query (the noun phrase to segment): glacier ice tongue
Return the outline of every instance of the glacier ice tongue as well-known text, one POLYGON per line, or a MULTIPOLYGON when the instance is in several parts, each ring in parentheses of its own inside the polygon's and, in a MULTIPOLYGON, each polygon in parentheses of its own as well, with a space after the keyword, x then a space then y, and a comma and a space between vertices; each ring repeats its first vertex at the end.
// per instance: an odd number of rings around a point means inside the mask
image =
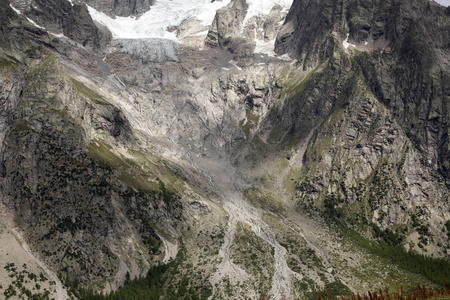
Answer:
POLYGON ((177 51, 179 47, 179 43, 171 40, 160 38, 148 38, 146 39, 117 39, 112 42, 111 46, 119 48, 118 53, 125 53, 137 58, 141 58, 144 63, 152 62, 175 61, 180 61, 177 55, 177 51))

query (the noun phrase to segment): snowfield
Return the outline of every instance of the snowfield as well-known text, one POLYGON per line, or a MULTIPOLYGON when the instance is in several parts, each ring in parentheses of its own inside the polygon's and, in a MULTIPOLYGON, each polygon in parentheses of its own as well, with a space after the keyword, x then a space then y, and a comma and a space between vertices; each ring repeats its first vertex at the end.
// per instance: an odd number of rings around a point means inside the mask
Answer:
POLYGON ((446 7, 450 6, 450 0, 436 0, 434 1, 446 7))
MULTIPOLYGON (((177 40, 175 32, 170 29, 181 24, 182 21, 188 19, 198 19, 203 25, 210 26, 215 16, 217 10, 229 4, 232 0, 217 0, 213 2, 210 0, 156 0, 150 10, 139 17, 120 17, 112 18, 88 6, 89 12, 94 20, 106 26, 112 33, 114 39, 163 38, 177 40)), ((249 7, 247 15, 244 21, 244 25, 250 19, 255 16, 269 14, 270 10, 277 4, 281 6, 286 10, 290 8, 293 0, 247 0, 249 7)))
POLYGON ((208 0, 157 0, 150 10, 139 17, 117 17, 114 19, 88 6, 89 12, 94 20, 108 27, 115 39, 163 38, 176 40, 176 36, 174 32, 168 31, 171 27, 180 25, 184 19, 194 18, 200 21, 205 25, 210 25, 214 18, 216 11, 222 7, 228 5, 231 0, 217 1, 211 2, 208 0))

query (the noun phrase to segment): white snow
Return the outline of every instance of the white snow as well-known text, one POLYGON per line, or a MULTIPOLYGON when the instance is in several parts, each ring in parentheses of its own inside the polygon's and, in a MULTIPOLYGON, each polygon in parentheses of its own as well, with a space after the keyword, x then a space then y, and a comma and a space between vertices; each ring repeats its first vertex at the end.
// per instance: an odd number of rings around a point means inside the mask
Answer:
POLYGON ((31 19, 27 17, 26 17, 29 22, 36 27, 44 30, 47 31, 47 29, 41 26, 36 23, 31 19))
POLYGON ((248 9, 247 14, 244 20, 243 25, 245 26, 250 19, 257 16, 264 16, 269 14, 271 10, 276 4, 280 5, 283 9, 284 10, 288 10, 291 6, 293 2, 293 0, 245 0, 248 5, 248 9))
POLYGON ((290 54, 285 53, 287 54, 284 54, 278 57, 280 59, 286 61, 293 61, 293 59, 288 55, 290 54))
MULTIPOLYGON (((154 38, 163 38, 178 41, 175 31, 173 27, 181 24, 183 20, 190 19, 195 19, 201 22, 201 24, 207 26, 211 25, 217 10, 229 4, 231 0, 214 1, 208 0, 156 0, 150 10, 139 17, 120 17, 112 18, 88 6, 89 12, 94 20, 106 26, 112 33, 114 39, 131 39, 154 38)), ((277 4, 281 6, 283 11, 287 12, 292 4, 293 0, 246 0, 249 6, 247 14, 244 20, 243 28, 248 21, 257 16, 263 16, 268 15, 273 7, 277 4)), ((275 57, 274 48, 274 40, 266 42, 255 38, 256 45, 255 53, 260 53, 275 57)), ((207 30, 193 34, 196 36, 207 36, 207 30)), ((263 30, 260 28, 255 28, 255 36, 256 38, 256 30, 263 30)))
POLYGON ((236 61, 232 60, 230 60, 229 63, 230 64, 234 66, 235 67, 240 71, 243 69, 238 66, 236 61))
POLYGON ((19 15, 23 14, 19 11, 21 10, 19 10, 10 4, 9 3, 10 8, 11 8, 19 15))
MULTIPOLYGON (((206 26, 211 25, 217 10, 229 4, 231 0, 214 1, 208 0, 156 0, 150 10, 139 17, 120 17, 112 18, 88 6, 89 12, 94 20, 106 26, 112 33, 114 39, 162 38, 176 40, 176 34, 167 30, 171 27, 180 25, 183 20, 190 19, 196 19, 206 26)), ((253 17, 260 15, 267 15, 273 7, 277 4, 287 11, 290 7, 293 0, 247 0, 249 7, 244 24, 253 17)), ((207 35, 206 30, 195 35, 207 35)), ((266 48, 266 44, 260 46, 266 48)))
MULTIPOLYGON (((244 18, 243 25, 241 31, 243 31, 245 27, 250 20, 255 17, 268 15, 273 7, 278 4, 282 7, 282 11, 288 11, 292 4, 293 0, 280 0, 276 1, 272 0, 246 0, 247 4, 249 5, 246 17, 244 18)), ((265 54, 272 57, 277 56, 274 52, 274 46, 275 40, 265 41, 261 40, 257 38, 257 31, 263 31, 263 29, 255 26, 254 31, 254 35, 255 37, 254 41, 256 45, 254 53, 258 53, 265 54)), ((281 20, 278 25, 282 25, 285 20, 281 20)))
POLYGON ((256 39, 254 40, 256 44, 254 52, 255 53, 265 54, 272 57, 275 57, 276 55, 274 51, 274 46, 275 40, 273 40, 266 42, 256 39))
POLYGON ((49 33, 56 37, 61 38, 67 38, 67 39, 69 38, 62 33, 58 34, 50 32, 49 33))
POLYGON ((436 0, 434 1, 446 7, 450 6, 450 0, 436 0))
MULTIPOLYGON (((50 34, 51 34, 56 37, 61 38, 67 38, 67 39, 69 38, 62 33, 58 34, 48 31, 46 28, 39 25, 34 21, 31 19, 27 17, 26 18, 30 23, 36 27, 44 30, 50 34)), ((21 11, 16 8, 10 4, 10 6, 17 14, 22 15, 21 11)))
POLYGON ((348 43, 349 33, 347 33, 347 37, 346 38, 343 42, 343 45, 345 49, 348 49, 349 46, 357 47, 353 44, 348 43))
MULTIPOLYGON (((44 30, 47 31, 47 29, 41 26, 36 23, 31 19, 27 17, 26 18, 30 23, 36 27, 44 30)), ((9 4, 12 9, 19 15, 22 15, 21 11, 16 8, 10 4, 9 4)))
POLYGON ((169 32, 168 28, 179 25, 184 19, 194 18, 198 20, 204 25, 211 25, 217 10, 228 4, 230 0, 217 1, 211 2, 208 0, 157 0, 151 9, 139 17, 117 17, 114 19, 88 6, 89 11, 93 19, 98 22, 107 26, 112 33, 114 38, 125 38, 129 39, 146 38, 164 38, 176 40, 175 32, 169 32))

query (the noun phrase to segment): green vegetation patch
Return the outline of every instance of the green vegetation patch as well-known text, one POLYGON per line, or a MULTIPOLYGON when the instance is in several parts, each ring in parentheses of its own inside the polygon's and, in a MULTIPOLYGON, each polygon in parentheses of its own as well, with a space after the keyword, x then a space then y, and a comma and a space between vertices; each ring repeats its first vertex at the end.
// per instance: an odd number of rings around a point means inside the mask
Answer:
POLYGON ((32 130, 32 128, 29 123, 28 121, 22 119, 20 120, 16 120, 12 127, 12 130, 20 132, 21 131, 28 131, 32 130))
MULTIPOLYGON (((181 299, 190 300, 206 300, 212 294, 211 287, 203 285, 201 286, 195 286, 199 283, 193 283, 189 276, 181 274, 184 268, 183 262, 186 258, 186 248, 180 240, 180 249, 176 258, 167 264, 152 267, 144 277, 135 278, 134 280, 130 280, 130 276, 127 274, 125 284, 117 290, 107 295, 98 294, 91 290, 87 290, 80 288, 77 282, 65 281, 66 284, 69 288, 69 292, 79 299, 88 300, 113 300, 117 299, 138 300, 158 300, 162 299, 175 300, 181 299)), ((209 281, 204 283, 209 285, 209 281)))
POLYGON ((75 87, 79 93, 85 96, 95 103, 101 105, 110 105, 110 104, 105 98, 83 84, 75 79, 71 78, 73 83, 75 87))
POLYGON ((19 61, 13 57, 8 55, 3 56, 5 57, 0 57, 0 69, 15 69, 20 63, 20 61, 19 61))
MULTIPOLYGON (((4 299, 16 298, 23 299, 50 300, 50 292, 47 288, 43 288, 40 284, 47 282, 48 280, 41 272, 38 276, 34 273, 27 270, 27 265, 23 264, 21 267, 17 266, 13 263, 7 263, 3 268, 8 272, 8 276, 13 280, 11 284, 4 288, 4 291, 0 293, 0 295, 3 295, 4 299)), ((55 282, 51 281, 49 285, 55 285, 55 282)), ((3 287, 0 283, 0 291, 3 287)))
POLYGON ((306 73, 297 68, 293 70, 289 67, 285 67, 285 68, 281 73, 279 77, 279 83, 283 88, 281 96, 282 98, 286 97, 291 98, 298 96, 302 91, 305 85, 311 78, 314 74, 316 77, 316 74, 323 70, 324 66, 326 66, 330 59, 327 59, 313 70, 308 73, 306 73))
POLYGON ((250 136, 251 130, 255 128, 259 122, 260 115, 254 114, 249 110, 246 110, 246 119, 241 120, 240 124, 246 136, 246 138, 249 138, 250 136))
POLYGON ((111 169, 118 172, 119 178, 120 180, 128 185, 144 192, 151 193, 161 191, 161 183, 155 178, 149 174, 143 171, 141 167, 137 163, 130 159, 117 154, 113 152, 111 147, 110 147, 104 142, 100 140, 93 140, 88 147, 88 154, 98 163, 103 167, 111 169))
POLYGON ((235 264, 240 266, 249 274, 251 274, 255 281, 254 284, 254 288, 262 294, 266 294, 270 291, 272 277, 275 271, 273 266, 274 262, 273 263, 274 250, 272 246, 257 236, 255 234, 246 224, 238 223, 237 226, 233 243, 230 248, 230 256, 235 264))
POLYGON ((265 193, 259 189, 255 187, 254 187, 244 190, 243 193, 244 197, 249 200, 252 204, 253 205, 257 207, 264 208, 267 210, 274 212, 279 212, 283 210, 281 203, 280 203, 275 200, 275 196, 268 193, 265 193))
POLYGON ((441 286, 450 283, 450 263, 448 260, 426 256, 410 251, 406 251, 403 247, 391 245, 383 241, 377 242, 373 242, 363 237, 355 231, 340 225, 341 232, 345 232, 344 236, 348 237, 353 242, 360 247, 377 256, 387 259, 401 268, 412 273, 421 275, 433 282, 441 286))
POLYGON ((333 281, 335 282, 325 284, 325 288, 313 296, 317 296, 313 299, 318 299, 320 295, 326 295, 330 298, 340 297, 344 296, 348 296, 352 295, 351 290, 339 280, 333 281))

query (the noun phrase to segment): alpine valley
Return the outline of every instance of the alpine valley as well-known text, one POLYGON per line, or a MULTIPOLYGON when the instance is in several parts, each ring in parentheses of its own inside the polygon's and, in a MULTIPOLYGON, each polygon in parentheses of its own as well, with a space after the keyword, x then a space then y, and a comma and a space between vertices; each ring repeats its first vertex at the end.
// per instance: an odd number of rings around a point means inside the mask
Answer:
POLYGON ((419 284, 438 289, 450 281, 450 8, 427 0, 61 0, 0 0, 0 299, 317 299, 319 295, 342 296, 382 289, 411 291, 419 284))

